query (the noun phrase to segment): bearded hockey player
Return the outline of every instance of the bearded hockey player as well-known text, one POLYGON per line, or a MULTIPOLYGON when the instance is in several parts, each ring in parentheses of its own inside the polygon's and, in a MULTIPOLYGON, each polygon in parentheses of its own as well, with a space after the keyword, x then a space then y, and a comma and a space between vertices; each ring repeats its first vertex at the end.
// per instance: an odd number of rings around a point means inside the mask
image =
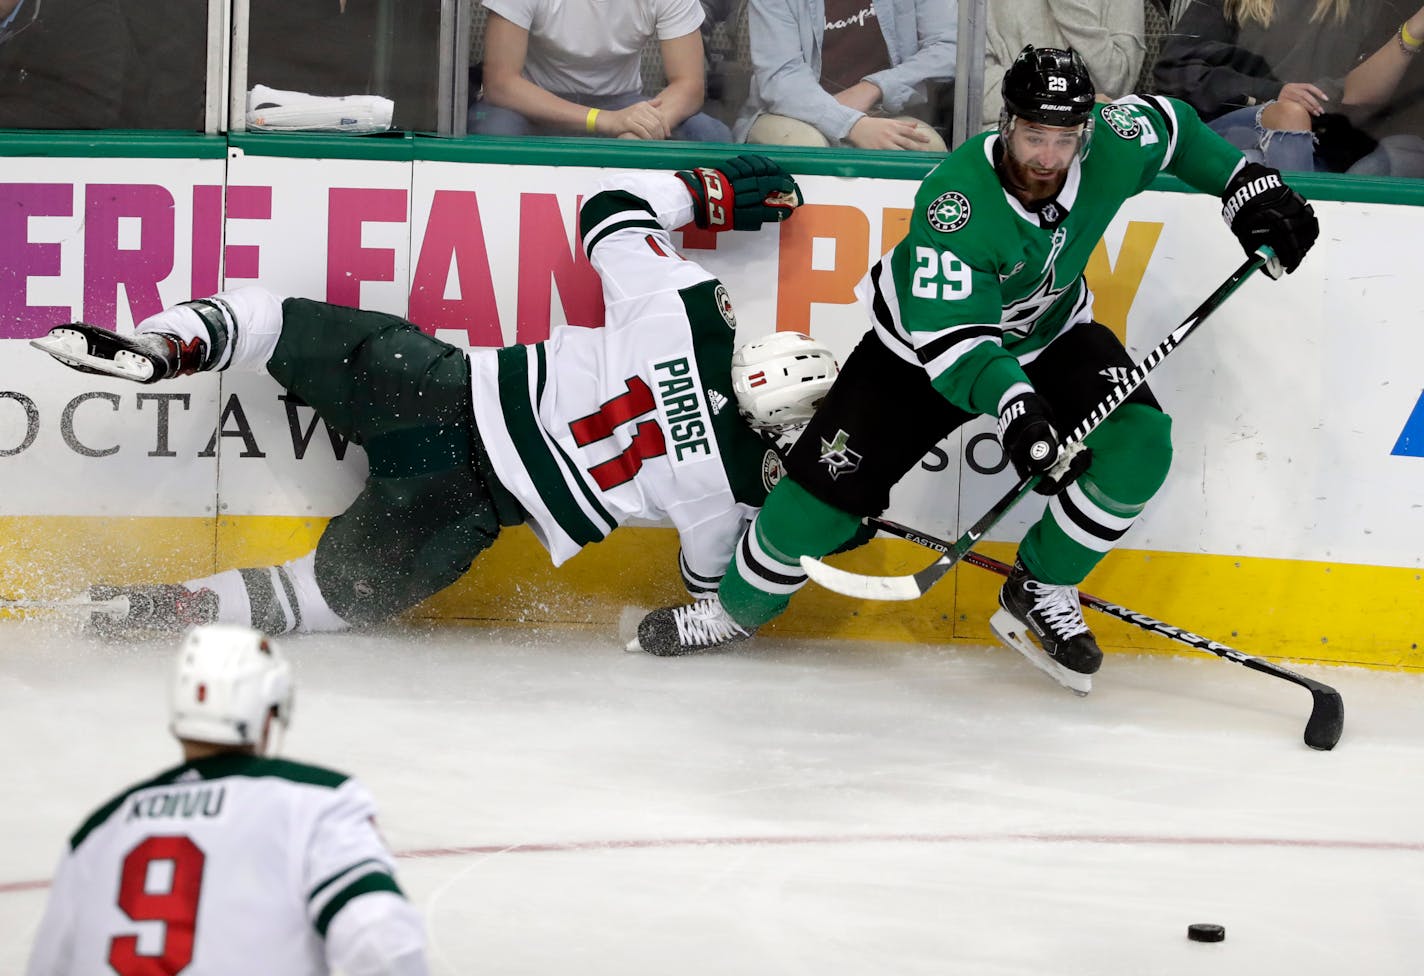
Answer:
POLYGON ((837 368, 829 349, 803 335, 779 334, 738 351, 737 370, 758 374, 758 383, 734 383, 735 316, 727 290, 715 277, 674 249, 670 230, 691 223, 710 230, 751 229, 789 217, 802 198, 793 178, 765 156, 740 156, 713 167, 670 173, 631 173, 612 178, 582 206, 582 243, 604 286, 604 328, 557 327, 545 343, 465 351, 436 340, 398 317, 244 288, 176 306, 140 323, 134 337, 80 324, 58 327, 34 344, 74 368, 150 382, 205 369, 263 369, 314 408, 329 426, 366 449, 371 478, 354 504, 330 522, 313 553, 280 566, 228 571, 180 585, 91 587, 91 598, 128 604, 127 613, 95 612, 89 620, 98 633, 119 637, 215 620, 249 624, 270 633, 337 630, 382 620, 413 606, 458 579, 505 526, 528 521, 557 566, 629 519, 667 520, 679 531, 681 576, 694 597, 714 592, 746 523, 759 507, 780 464, 764 433, 806 421, 837 368))
MULTIPOLYGON (((1319 233, 1313 209, 1271 169, 1252 163, 1205 126, 1185 103, 1146 94, 1095 105, 1094 86, 1080 57, 1072 51, 1028 47, 1006 73, 1000 127, 965 142, 930 173, 918 191, 908 234, 866 277, 859 290, 871 325, 788 458, 787 471, 746 534, 716 600, 654 611, 640 624, 638 645, 655 654, 681 654, 744 638, 781 612, 806 578, 798 557, 829 554, 850 537, 863 517, 883 514, 892 488, 938 441, 977 415, 996 416, 1001 447, 1020 476, 1046 475, 1059 464, 1059 430, 1070 430, 1114 388, 1113 371, 1134 365, 1115 334, 1092 318, 1092 296, 1082 274, 1091 253, 1125 200, 1145 189, 1159 173, 1173 174, 1194 188, 1222 197, 1224 219, 1249 254, 1269 245, 1288 273, 1297 268, 1319 233)), ((1103 656, 1082 615, 1076 586, 1134 523, 1168 476, 1171 420, 1145 385, 1090 434, 1083 449, 1036 487, 1051 500, 1023 540, 991 626, 1002 639, 1071 690, 1086 694, 1103 656)))
POLYGON ((93 813, 73 835, 57 871, 27 969, 28 976, 65 976, 96 973, 141 974, 192 972, 276 976, 317 976, 335 968, 351 976, 422 976, 426 973, 424 925, 397 885, 393 858, 375 827, 375 802, 355 779, 329 769, 272 758, 291 713, 293 689, 289 666, 276 643, 250 628, 219 624, 194 628, 182 641, 170 688, 170 729, 182 747, 184 762, 116 796, 93 813))

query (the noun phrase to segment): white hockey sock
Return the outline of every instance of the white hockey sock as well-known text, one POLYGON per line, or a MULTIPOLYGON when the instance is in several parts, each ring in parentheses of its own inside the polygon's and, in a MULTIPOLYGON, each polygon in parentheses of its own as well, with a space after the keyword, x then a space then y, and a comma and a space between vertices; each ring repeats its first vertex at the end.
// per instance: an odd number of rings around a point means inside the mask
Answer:
POLYGON ((136 332, 159 332, 175 336, 184 342, 197 338, 215 349, 217 358, 210 368, 261 370, 265 367, 281 335, 282 323, 282 297, 257 284, 217 293, 204 301, 219 314, 228 332, 225 343, 214 343, 209 326, 190 303, 176 305, 139 322, 136 332))
POLYGON ((280 635, 295 631, 304 633, 345 631, 350 625, 332 611, 321 594, 314 574, 314 551, 300 558, 278 566, 238 570, 248 602, 251 626, 271 635, 280 635))
POLYGON ((218 595, 218 622, 231 623, 254 627, 272 636, 278 636, 295 631, 303 633, 345 631, 351 626, 332 611, 321 594, 315 578, 314 552, 279 566, 227 571, 208 577, 188 581, 182 584, 191 590, 206 588, 218 595))
POLYGON ((246 626, 251 624, 251 607, 246 587, 238 570, 230 570, 208 577, 186 581, 182 584, 190 590, 195 591, 205 588, 214 592, 218 598, 218 610, 216 622, 242 625, 246 626))

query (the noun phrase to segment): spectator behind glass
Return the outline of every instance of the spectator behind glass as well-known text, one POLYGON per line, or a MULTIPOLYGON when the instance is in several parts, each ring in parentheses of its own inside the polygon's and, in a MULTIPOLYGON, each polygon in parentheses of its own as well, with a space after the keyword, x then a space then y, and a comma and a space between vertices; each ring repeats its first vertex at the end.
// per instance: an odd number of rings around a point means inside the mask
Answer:
POLYGON ((250 0, 248 87, 259 84, 276 89, 326 96, 373 94, 394 100, 394 128, 434 132, 437 126, 440 0, 250 0))
POLYGON ((724 123, 700 111, 705 97, 705 60, 700 27, 705 16, 699 0, 486 0, 482 96, 470 110, 468 131, 489 135, 590 135, 657 140, 674 139, 709 142, 730 142, 730 132, 724 123), (650 98, 642 91, 641 50, 652 38, 657 38, 668 85, 650 98))
POLYGON ((1002 86, 1004 74, 1027 45, 1075 50, 1082 59, 1094 81, 1098 101, 1109 101, 1131 93, 1145 55, 1143 0, 1085 0, 1068 4, 1046 0, 992 0, 988 6, 984 87, 981 129, 997 128, 1003 103, 1002 86))
POLYGON ((1378 15, 1374 39, 1384 42, 1357 65, 1345 78, 1343 103, 1366 131, 1378 141, 1374 149, 1352 164, 1347 171, 1351 174, 1419 178, 1424 176, 1424 58, 1417 57, 1424 44, 1424 6, 1416 10, 1405 20, 1401 20, 1398 5, 1384 4, 1378 15))
MULTIPOLYGON (((207 30, 208 4, 203 0, 118 0, 136 54, 125 79, 121 125, 130 128, 200 130, 204 127, 206 84, 207 30)), ((49 0, 43 0, 48 11, 49 0)))
POLYGON ((119 126, 126 73, 134 64, 134 53, 120 14, 118 0, 0 0, 0 128, 95 129, 119 126))
POLYGON ((954 0, 749 0, 750 51, 754 70, 750 95, 733 129, 736 140, 754 143, 815 146, 848 145, 866 149, 907 149, 945 152, 944 139, 924 120, 903 114, 907 108, 927 105, 927 81, 953 79, 956 59, 957 6, 954 0))
POLYGON ((1347 0, 1198 0, 1189 7, 1164 46, 1153 73, 1158 92, 1189 102, 1209 125, 1253 160, 1288 172, 1347 168, 1318 159, 1313 127, 1329 112, 1342 127, 1345 119, 1332 111, 1341 104, 1344 78, 1370 38, 1376 4, 1347 0))

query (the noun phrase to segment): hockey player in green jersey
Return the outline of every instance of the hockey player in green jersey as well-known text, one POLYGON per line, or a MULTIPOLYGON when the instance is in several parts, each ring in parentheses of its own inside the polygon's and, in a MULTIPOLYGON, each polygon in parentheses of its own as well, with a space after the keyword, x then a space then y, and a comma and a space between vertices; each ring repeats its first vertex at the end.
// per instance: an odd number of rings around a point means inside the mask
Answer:
MULTIPOLYGON (((966 142, 938 165, 918 189, 908 234, 862 281, 859 294, 872 322, 788 459, 788 470, 743 538, 717 599, 652 612, 640 624, 637 644, 655 654, 681 654, 744 638, 781 612, 806 578, 798 557, 829 554, 853 535, 863 518, 883 513, 892 487, 943 437, 977 415, 996 416, 1002 448, 1020 476, 1045 475, 1059 464, 1059 430, 1070 430, 1113 389, 1113 370, 1134 365, 1114 333, 1092 319, 1092 297, 1083 276, 1090 253, 1126 199, 1142 191, 1163 171, 1224 200, 1223 216, 1248 253, 1269 245, 1288 273, 1298 266, 1319 233, 1313 209, 1272 170, 1252 163, 1211 131, 1181 102, 1146 94, 1095 105, 1093 83, 1076 52, 1028 47, 1005 74, 1001 126, 966 142)), ((1085 447, 1036 486, 1050 498, 1044 514, 1027 532, 993 620, 995 631, 1062 684, 1086 693, 1102 653, 1082 618, 1076 586, 1135 521, 1166 478, 1171 457, 1170 420, 1144 385, 1087 438, 1085 447)))
POLYGON ((279 295, 253 285, 175 306, 141 322, 133 337, 82 324, 59 326, 34 344, 71 367, 150 383, 189 372, 225 369, 264 370, 315 409, 329 427, 365 448, 371 475, 357 500, 327 526, 314 552, 280 566, 230 570, 182 584, 93 586, 88 597, 106 604, 90 618, 93 629, 116 638, 214 621, 248 624, 271 634, 338 630, 389 618, 454 583, 506 525, 528 522, 557 566, 630 519, 668 520, 679 532, 681 576, 693 597, 714 593, 736 543, 782 467, 761 432, 806 422, 837 368, 829 349, 801 334, 781 333, 734 348, 736 320, 728 291, 712 274, 674 249, 671 230, 690 223, 712 230, 753 230, 789 216, 802 199, 793 178, 766 157, 740 156, 715 166, 671 173, 632 172, 610 176, 579 213, 582 244, 604 285, 604 327, 559 326, 543 343, 462 351, 394 316, 279 295))

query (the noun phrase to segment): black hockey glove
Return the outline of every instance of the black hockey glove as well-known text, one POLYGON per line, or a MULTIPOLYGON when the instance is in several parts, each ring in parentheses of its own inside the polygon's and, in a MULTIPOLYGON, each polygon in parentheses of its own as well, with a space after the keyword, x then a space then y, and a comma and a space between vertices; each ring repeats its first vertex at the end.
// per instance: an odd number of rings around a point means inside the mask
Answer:
POLYGON ((706 167, 677 171, 676 175, 686 184, 694 200, 694 220, 697 228, 717 231, 729 229, 758 230, 763 223, 784 221, 804 200, 793 177, 772 160, 762 155, 744 154, 727 160, 715 168, 706 167))
POLYGON ((1318 221, 1311 205, 1283 182, 1279 171, 1256 163, 1246 163, 1232 179, 1223 194, 1223 217, 1250 257, 1264 244, 1273 250, 1285 272, 1293 272, 1313 245, 1319 233, 1318 221))
POLYGON ((1051 495, 1059 493, 1087 468, 1091 460, 1091 451, 1079 447, 1073 455, 1066 471, 1056 478, 1049 477, 1048 473, 1060 460, 1059 437, 1051 421, 1047 404, 1039 394, 1031 392, 1017 396, 1004 405, 998 419, 998 436, 1003 449, 1021 478, 1037 475, 1042 476, 1033 488, 1038 494, 1051 495))

